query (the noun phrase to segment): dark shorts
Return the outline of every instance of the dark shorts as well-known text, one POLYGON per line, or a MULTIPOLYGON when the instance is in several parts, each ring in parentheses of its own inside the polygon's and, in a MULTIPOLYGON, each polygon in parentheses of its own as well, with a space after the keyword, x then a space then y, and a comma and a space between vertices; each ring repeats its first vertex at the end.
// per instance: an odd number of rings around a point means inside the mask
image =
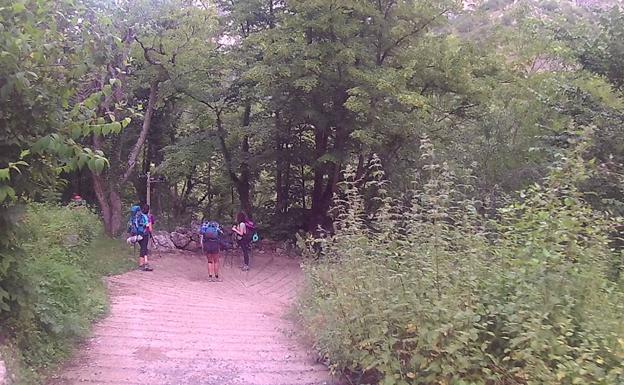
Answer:
POLYGON ((148 255, 148 249, 149 235, 145 234, 147 235, 143 235, 143 239, 142 240, 138 242, 140 247, 140 256, 142 257, 148 255))
POLYGON ((219 254, 217 253, 207 253, 205 254, 209 263, 218 263, 219 261, 219 254))
POLYGON ((203 244, 203 250, 205 254, 218 254, 220 249, 220 242, 217 240, 205 240, 203 244))

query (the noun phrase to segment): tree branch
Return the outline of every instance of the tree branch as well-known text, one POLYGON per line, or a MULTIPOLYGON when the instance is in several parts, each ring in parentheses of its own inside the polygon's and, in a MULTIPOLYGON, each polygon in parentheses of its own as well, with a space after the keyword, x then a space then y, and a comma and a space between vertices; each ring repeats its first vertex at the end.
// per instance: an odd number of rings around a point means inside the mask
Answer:
POLYGON ((379 60, 379 65, 383 64, 383 63, 390 53, 392 49, 396 48, 401 44, 407 39, 417 34, 422 31, 426 28, 433 22, 448 12, 449 12, 449 9, 445 9, 435 16, 428 20, 424 23, 413 30, 397 39, 397 40, 384 50, 379 60))
POLYGON ((159 81, 156 80, 151 83, 147 110, 144 116, 142 127, 139 137, 134 147, 129 156, 127 165, 128 166, 121 180, 120 185, 123 185, 129 178, 135 168, 138 156, 145 141, 151 124, 151 120, 155 106, 156 101, 158 94, 159 81))

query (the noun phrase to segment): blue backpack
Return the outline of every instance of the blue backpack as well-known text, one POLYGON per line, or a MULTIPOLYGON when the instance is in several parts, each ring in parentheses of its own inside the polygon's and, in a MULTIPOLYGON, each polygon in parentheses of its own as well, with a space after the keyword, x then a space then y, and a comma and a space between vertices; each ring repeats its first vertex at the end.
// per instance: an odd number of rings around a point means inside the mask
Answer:
POLYGON ((132 235, 141 235, 141 236, 145 235, 148 223, 147 215, 143 214, 140 207, 137 205, 133 205, 131 209, 130 217, 128 223, 128 232, 132 235))
POLYGON ((201 231, 199 231, 202 236, 204 240, 218 240, 219 238, 219 231, 220 233, 219 224, 216 222, 206 222, 201 225, 200 230, 201 231))

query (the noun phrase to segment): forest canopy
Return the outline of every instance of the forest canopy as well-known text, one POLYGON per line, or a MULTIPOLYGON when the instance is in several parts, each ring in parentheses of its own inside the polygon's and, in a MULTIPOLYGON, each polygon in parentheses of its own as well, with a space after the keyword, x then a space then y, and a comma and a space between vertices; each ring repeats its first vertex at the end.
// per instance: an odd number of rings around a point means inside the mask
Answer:
POLYGON ((428 136, 452 167, 476 174, 475 194, 481 198, 507 195, 543 178, 556 152, 569 146, 583 128, 593 128, 593 155, 604 170, 586 186, 599 193, 594 202, 619 212, 621 184, 609 175, 621 175, 622 138, 621 11, 605 2, 493 1, 259 1, 116 1, 82 0, 52 2, 18 1, 2 8, 2 144, 0 199, 4 202, 65 199, 76 192, 98 207, 108 234, 119 235, 129 203, 146 200, 146 173, 159 177, 152 198, 154 211, 171 227, 204 217, 227 218, 240 208, 256 218, 277 237, 292 237, 296 231, 331 227, 330 208, 346 166, 353 166, 363 182, 368 178, 365 165, 377 154, 396 194, 404 193, 420 164, 419 141, 428 136))

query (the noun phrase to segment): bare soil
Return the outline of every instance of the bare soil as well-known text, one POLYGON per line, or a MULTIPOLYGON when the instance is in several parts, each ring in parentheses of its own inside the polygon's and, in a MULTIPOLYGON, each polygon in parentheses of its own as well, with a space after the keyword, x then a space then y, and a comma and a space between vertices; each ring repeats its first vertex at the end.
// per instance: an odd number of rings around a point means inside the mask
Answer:
POLYGON ((303 346, 294 335, 294 325, 285 317, 301 283, 302 273, 296 260, 270 253, 253 255, 251 271, 243 272, 238 268, 239 254, 233 254, 233 261, 222 256, 222 282, 208 282, 205 259, 201 255, 176 253, 151 260, 154 272, 134 271, 107 279, 111 300, 110 314, 94 326, 93 334, 68 365, 50 380, 49 385, 92 384, 133 385, 137 384, 164 385, 190 384, 197 385, 316 385, 336 383, 322 364, 318 363, 308 347, 303 346))

